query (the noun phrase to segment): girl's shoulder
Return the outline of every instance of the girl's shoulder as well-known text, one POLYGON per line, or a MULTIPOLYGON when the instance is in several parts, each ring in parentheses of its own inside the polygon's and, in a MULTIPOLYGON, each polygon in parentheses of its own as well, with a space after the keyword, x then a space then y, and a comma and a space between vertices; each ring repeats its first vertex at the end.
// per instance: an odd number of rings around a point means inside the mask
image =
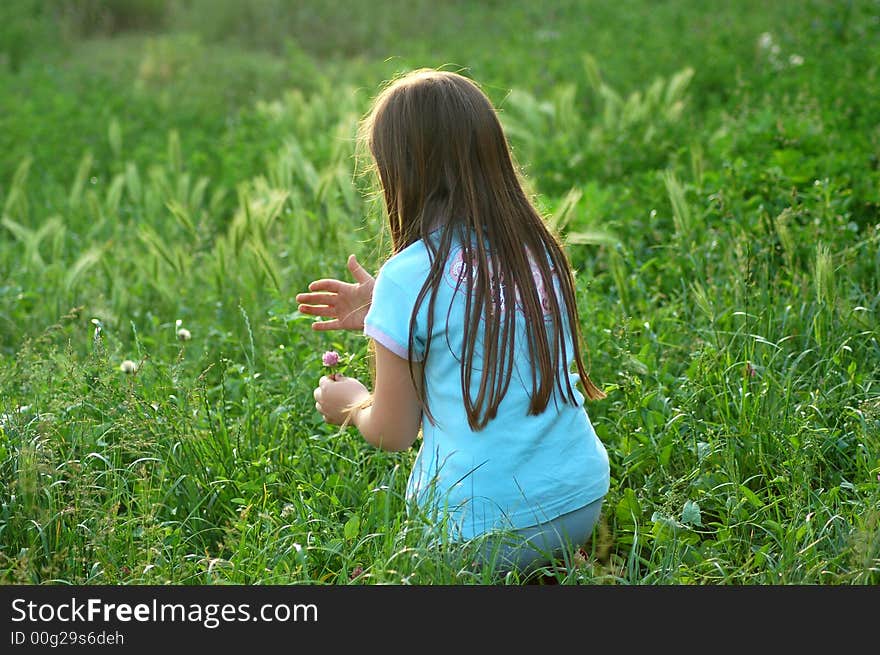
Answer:
POLYGON ((424 280, 430 270, 431 262, 430 253, 424 242, 419 240, 389 258, 382 266, 379 271, 379 275, 392 279, 402 284, 407 284, 419 280, 424 280))

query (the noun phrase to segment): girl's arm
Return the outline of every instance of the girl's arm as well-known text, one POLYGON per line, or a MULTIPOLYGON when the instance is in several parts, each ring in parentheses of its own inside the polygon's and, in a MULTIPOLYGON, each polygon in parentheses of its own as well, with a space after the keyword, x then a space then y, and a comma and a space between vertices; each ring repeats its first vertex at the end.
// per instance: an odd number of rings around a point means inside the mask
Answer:
MULTIPOLYGON (((409 449, 415 441, 421 424, 421 408, 410 374, 408 361, 400 357, 377 342, 375 346, 376 369, 375 386, 371 405, 354 409, 351 415, 353 423, 369 443, 385 450, 397 451, 409 449)), ((419 369, 415 367, 416 378, 419 378, 419 369)))
MULTIPOLYGON (((369 391, 356 378, 323 376, 315 393, 316 407, 329 423, 342 424, 348 421, 357 427, 367 442, 384 450, 399 451, 408 449, 416 441, 421 421, 421 408, 410 374, 408 362, 375 341, 376 380, 371 402, 369 391)), ((420 378, 419 364, 414 363, 416 379, 420 378)))

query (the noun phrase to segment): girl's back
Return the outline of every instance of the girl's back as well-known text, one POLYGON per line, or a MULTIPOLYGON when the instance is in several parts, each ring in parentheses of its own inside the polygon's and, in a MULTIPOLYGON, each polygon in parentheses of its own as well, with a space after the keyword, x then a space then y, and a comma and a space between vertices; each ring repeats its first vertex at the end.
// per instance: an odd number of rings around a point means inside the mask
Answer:
MULTIPOLYGON (((442 282, 437 289, 432 321, 427 321, 428 302, 421 304, 413 326, 414 357, 422 361, 430 322, 432 348, 424 365, 426 396, 433 422, 426 416, 422 422, 423 442, 408 483, 407 498, 447 522, 461 538, 469 538, 495 528, 520 528, 540 523, 593 502, 607 493, 609 482, 607 453, 595 433, 583 406, 584 397, 575 389, 577 401, 574 405, 557 396, 541 414, 529 415, 532 364, 526 342, 525 318, 519 303, 513 303, 516 321, 515 350, 510 384, 493 419, 479 432, 469 426, 461 382, 466 300, 466 267, 461 240, 455 241, 444 265, 442 282)), ((420 289, 431 272, 431 254, 424 241, 417 241, 387 261, 377 277, 372 306, 366 318, 364 333, 398 355, 407 359, 410 334, 410 317, 420 289)), ((484 349, 479 342, 472 363, 471 394, 476 395, 484 349)), ((572 353, 571 335, 566 331, 566 353, 572 353)), ((567 377, 571 360, 557 372, 567 377)), ((572 387, 578 375, 572 374, 572 387)), ((548 314, 545 321, 555 320, 548 314)))

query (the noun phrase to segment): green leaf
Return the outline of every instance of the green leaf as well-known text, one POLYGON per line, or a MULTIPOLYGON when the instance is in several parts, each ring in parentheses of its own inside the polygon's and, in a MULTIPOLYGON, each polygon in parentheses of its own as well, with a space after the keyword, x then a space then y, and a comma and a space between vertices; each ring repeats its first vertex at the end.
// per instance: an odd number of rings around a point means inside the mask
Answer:
POLYGON ((587 229, 574 232, 569 232, 565 234, 564 239, 565 243, 569 244, 586 245, 598 245, 615 246, 621 241, 612 233, 607 231, 596 229, 587 229))
POLYGON ((739 490, 743 495, 755 508, 759 508, 763 507, 763 504, 757 495, 750 489, 744 485, 740 485, 739 490))
POLYGON ((681 522, 686 525, 697 526, 702 526, 700 509, 699 505, 695 502, 687 500, 684 505, 681 518, 681 522))
POLYGON ((673 518, 665 516, 656 510, 651 517, 652 527, 651 532, 656 539, 661 542, 675 537, 683 526, 673 518))
POLYGON ((615 512, 618 522, 624 525, 633 525, 637 523, 641 516, 642 511, 637 498, 632 489, 628 488, 624 490, 623 498, 618 503, 615 509, 615 512))
POLYGON ((344 524, 344 536, 346 540, 352 540, 358 536, 360 524, 360 519, 358 515, 354 515, 344 524))

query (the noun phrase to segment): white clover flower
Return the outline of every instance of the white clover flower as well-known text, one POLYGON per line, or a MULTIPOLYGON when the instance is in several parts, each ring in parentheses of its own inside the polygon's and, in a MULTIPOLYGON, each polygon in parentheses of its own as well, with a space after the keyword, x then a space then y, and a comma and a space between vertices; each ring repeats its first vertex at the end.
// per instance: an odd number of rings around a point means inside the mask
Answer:
POLYGON ((177 338, 181 341, 187 341, 191 339, 191 335, 190 331, 185 328, 179 328, 177 331, 177 338))
POLYGON ((764 32, 759 36, 758 43, 759 47, 764 50, 770 49, 773 45, 773 39, 772 35, 768 32, 764 32))
POLYGON ((132 374, 136 372, 138 368, 137 363, 131 360, 124 360, 120 365, 120 370, 127 374, 132 374))
POLYGON ((790 65, 795 67, 803 65, 804 61, 803 57, 797 54, 792 54, 789 58, 790 65))

